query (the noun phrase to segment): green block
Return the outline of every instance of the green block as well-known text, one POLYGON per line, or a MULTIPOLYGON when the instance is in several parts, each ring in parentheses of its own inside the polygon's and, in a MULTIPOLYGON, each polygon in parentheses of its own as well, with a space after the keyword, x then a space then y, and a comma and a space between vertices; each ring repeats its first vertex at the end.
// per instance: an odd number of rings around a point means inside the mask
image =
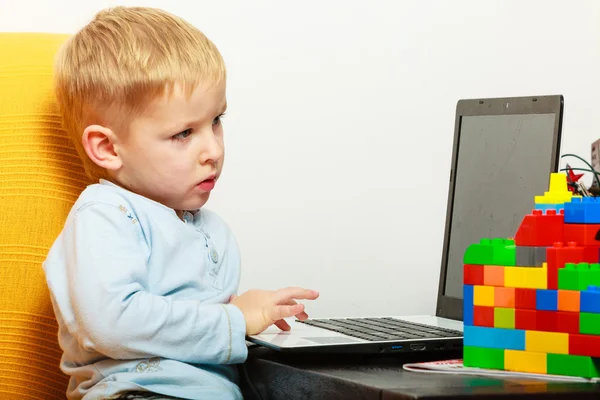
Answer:
POLYGON ((516 266, 516 246, 513 239, 493 239, 492 243, 494 247, 492 265, 505 266, 516 266))
POLYGON ((595 313, 591 313, 581 312, 580 315, 580 333, 585 334, 600 335, 600 314, 595 313))
POLYGON ((565 267, 558 270, 558 288, 562 290, 574 290, 578 291, 587 290, 588 286, 592 285, 593 277, 600 276, 600 269, 594 265, 592 270, 589 263, 580 263, 576 264, 572 263, 565 263, 565 267))
POLYGON ((498 307, 494 309, 494 327, 499 328, 515 329, 515 309, 509 308, 500 308, 498 307))
POLYGON ((504 370, 504 349, 488 348, 484 348, 469 346, 463 346, 463 365, 467 367, 474 367, 490 369, 497 369, 504 370))
POLYGON ((592 263, 594 264, 590 264, 590 285, 600 287, 600 264, 596 263, 592 263))
POLYGON ((463 257, 463 264, 489 265, 516 266, 516 247, 513 239, 504 239, 500 238, 492 239, 487 239, 483 238, 478 244, 472 244, 467 248, 463 257))
POLYGON ((563 375, 590 378, 600 377, 600 359, 586 356, 581 356, 561 354, 547 354, 547 373, 555 375, 563 375))

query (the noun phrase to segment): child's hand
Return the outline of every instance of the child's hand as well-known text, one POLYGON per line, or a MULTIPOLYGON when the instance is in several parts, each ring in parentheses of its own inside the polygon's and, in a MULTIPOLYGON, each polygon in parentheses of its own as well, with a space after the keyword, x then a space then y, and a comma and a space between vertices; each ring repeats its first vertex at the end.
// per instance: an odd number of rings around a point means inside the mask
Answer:
POLYGON ((238 307, 241 311, 246 321, 246 335, 252 335, 257 334, 263 331, 268 327, 273 324, 286 331, 291 329, 284 318, 295 316, 302 321, 309 317, 304 311, 304 305, 298 303, 293 299, 304 299, 315 300, 319 295, 316 291, 301 288, 291 287, 274 291, 253 289, 231 299, 230 303, 238 307))

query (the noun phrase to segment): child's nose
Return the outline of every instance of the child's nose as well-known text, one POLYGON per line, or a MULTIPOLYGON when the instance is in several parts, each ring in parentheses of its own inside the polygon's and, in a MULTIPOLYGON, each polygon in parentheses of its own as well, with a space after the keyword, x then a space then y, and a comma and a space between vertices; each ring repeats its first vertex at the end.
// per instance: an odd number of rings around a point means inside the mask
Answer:
POLYGON ((203 147, 200 159, 201 163, 217 162, 222 158, 223 154, 223 144, 216 136, 213 132, 208 132, 205 136, 203 143, 203 147))

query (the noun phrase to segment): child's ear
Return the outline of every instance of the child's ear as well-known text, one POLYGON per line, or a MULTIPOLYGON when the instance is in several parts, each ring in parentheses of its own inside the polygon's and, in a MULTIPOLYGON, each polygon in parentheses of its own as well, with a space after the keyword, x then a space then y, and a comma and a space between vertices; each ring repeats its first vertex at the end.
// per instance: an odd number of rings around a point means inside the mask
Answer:
POLYGON ((88 156, 94 163, 103 168, 109 170, 117 170, 122 167, 122 162, 114 147, 116 136, 111 129, 98 125, 89 125, 84 131, 82 138, 82 144, 88 156))

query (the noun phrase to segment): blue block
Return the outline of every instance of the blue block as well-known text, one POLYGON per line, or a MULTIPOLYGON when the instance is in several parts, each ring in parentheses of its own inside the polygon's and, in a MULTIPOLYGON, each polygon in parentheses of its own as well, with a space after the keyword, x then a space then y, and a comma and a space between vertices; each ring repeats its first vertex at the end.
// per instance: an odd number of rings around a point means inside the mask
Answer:
POLYGON ((474 325, 474 287, 471 285, 464 285, 463 294, 463 325, 474 325))
POLYGON ((564 209, 564 203, 559 203, 561 204, 535 204, 535 209, 540 210, 541 210, 545 213, 546 210, 556 210, 558 214, 559 212, 559 211, 564 209))
POLYGON ((589 286, 587 291, 581 291, 580 296, 580 312, 595 313, 600 313, 600 288, 596 286, 589 286))
POLYGON ((470 346, 488 348, 493 348, 519 350, 525 350, 525 331, 523 330, 483 327, 466 325, 468 326, 464 326, 464 337, 463 342, 464 346, 470 346))
POLYGON ((553 290, 537 289, 536 294, 536 310, 558 311, 558 290, 553 290))
POLYGON ((564 203, 564 223, 575 223, 579 224, 588 223, 600 223, 600 201, 595 197, 584 197, 582 198, 572 198, 570 202, 564 203))

